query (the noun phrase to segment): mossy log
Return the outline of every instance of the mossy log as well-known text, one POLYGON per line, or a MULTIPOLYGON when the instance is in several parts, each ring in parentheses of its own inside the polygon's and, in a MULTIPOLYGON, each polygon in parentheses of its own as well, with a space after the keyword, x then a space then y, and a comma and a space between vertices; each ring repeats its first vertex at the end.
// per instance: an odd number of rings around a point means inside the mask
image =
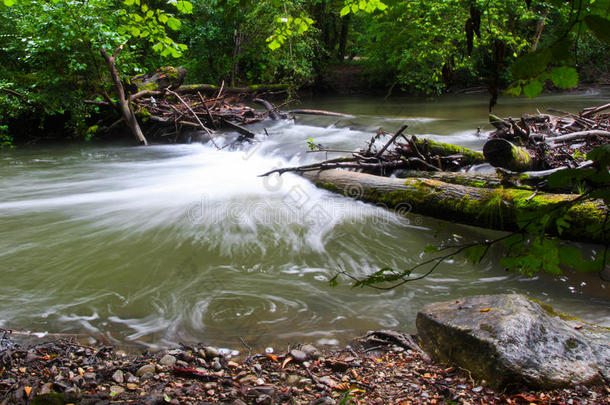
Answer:
MULTIPOLYGON (((561 214, 567 212, 571 218, 571 226, 563 231, 561 238, 585 242, 602 243, 610 239, 610 231, 607 226, 604 233, 601 229, 607 209, 602 200, 590 201, 583 201, 570 204, 579 195, 563 194, 535 193, 529 190, 497 188, 482 188, 449 183, 427 178, 391 178, 337 169, 302 173, 303 176, 311 180, 319 187, 365 201, 382 205, 389 208, 410 207, 409 212, 497 230, 514 231, 519 229, 518 219, 532 218, 549 213, 561 214)), ((550 226, 546 231, 552 235, 557 235, 556 226, 550 226)))
POLYGON ((517 172, 522 172, 535 169, 536 163, 535 161, 524 148, 519 147, 504 139, 496 138, 486 142, 483 148, 483 153, 488 162, 493 166, 502 168, 517 172))
POLYGON ((481 153, 467 148, 451 144, 436 142, 429 139, 421 139, 414 136, 411 139, 416 146, 419 152, 425 156, 432 156, 437 155, 442 157, 457 156, 461 156, 461 165, 474 165, 481 164, 486 162, 485 156, 481 153))
POLYGON ((290 90, 290 85, 286 84, 266 84, 252 85, 244 87, 226 87, 209 84, 190 84, 180 86, 176 91, 180 93, 195 93, 200 92, 204 94, 217 94, 222 89, 222 94, 241 94, 243 93, 248 94, 268 92, 280 92, 290 90))
POLYGON ((431 179, 453 184, 457 184, 476 187, 498 188, 502 186, 502 179, 494 172, 486 172, 482 173, 474 172, 449 172, 445 171, 433 172, 414 170, 398 170, 393 174, 397 177, 402 178, 422 178, 431 179))

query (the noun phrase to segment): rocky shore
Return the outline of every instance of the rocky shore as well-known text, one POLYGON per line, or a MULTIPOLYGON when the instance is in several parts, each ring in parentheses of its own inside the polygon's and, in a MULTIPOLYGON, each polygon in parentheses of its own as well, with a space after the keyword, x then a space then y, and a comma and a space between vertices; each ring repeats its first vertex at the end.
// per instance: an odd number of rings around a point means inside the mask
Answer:
POLYGON ((285 352, 248 353, 241 358, 230 358, 231 354, 203 344, 183 346, 154 353, 132 354, 106 346, 89 346, 63 339, 24 345, 17 344, 6 331, 0 334, 0 404, 204 404, 208 403, 247 404, 494 404, 610 404, 610 390, 609 386, 575 387, 541 391, 533 391, 517 387, 502 391, 492 390, 485 381, 475 380, 466 370, 434 362, 415 344, 416 337, 389 331, 371 332, 342 350, 321 352, 312 345, 297 345, 285 352))

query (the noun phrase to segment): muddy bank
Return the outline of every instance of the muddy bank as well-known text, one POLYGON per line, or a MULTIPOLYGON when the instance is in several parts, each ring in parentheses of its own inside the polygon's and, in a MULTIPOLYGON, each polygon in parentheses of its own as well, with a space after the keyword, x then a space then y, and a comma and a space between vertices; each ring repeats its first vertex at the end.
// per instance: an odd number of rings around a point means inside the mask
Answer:
POLYGON ((244 346, 241 357, 231 357, 231 353, 201 344, 170 349, 155 353, 130 354, 107 346, 86 346, 67 339, 50 340, 24 345, 15 343, 6 331, 0 339, 0 404, 101 404, 122 403, 145 404, 255 403, 264 404, 334 404, 338 403, 373 404, 399 403, 404 404, 434 403, 591 404, 610 403, 610 389, 606 387, 581 387, 542 392, 523 391, 497 392, 487 387, 485 381, 475 381, 466 370, 434 363, 414 344, 414 337, 397 333, 376 332, 355 340, 352 344, 339 351, 322 352, 310 345, 296 345, 281 352, 252 353, 244 346))

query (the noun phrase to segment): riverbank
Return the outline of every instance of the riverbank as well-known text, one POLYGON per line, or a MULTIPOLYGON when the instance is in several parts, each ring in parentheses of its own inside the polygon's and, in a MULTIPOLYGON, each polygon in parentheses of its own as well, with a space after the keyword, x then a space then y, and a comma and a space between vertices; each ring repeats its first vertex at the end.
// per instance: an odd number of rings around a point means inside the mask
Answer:
POLYGON ((42 342, 25 346, 16 343, 6 334, 0 340, 0 404, 108 404, 112 403, 143 404, 253 403, 262 404, 290 403, 295 404, 404 404, 438 403, 483 404, 610 404, 610 388, 599 386, 536 392, 520 389, 510 392, 497 392, 487 387, 484 381, 474 381, 467 371, 431 361, 414 343, 413 336, 390 332, 376 332, 355 340, 342 350, 321 352, 311 345, 296 345, 283 352, 249 353, 243 358, 231 358, 231 354, 202 344, 181 347, 153 353, 131 354, 106 346, 89 346, 62 339, 42 342))

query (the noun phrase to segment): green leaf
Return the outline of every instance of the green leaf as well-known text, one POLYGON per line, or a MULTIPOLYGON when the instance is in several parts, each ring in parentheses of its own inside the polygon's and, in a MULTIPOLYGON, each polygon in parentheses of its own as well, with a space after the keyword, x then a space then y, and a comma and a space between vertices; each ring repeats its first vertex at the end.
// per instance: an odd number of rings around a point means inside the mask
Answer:
POLYGON ((132 6, 134 4, 134 0, 124 0, 125 5, 130 6, 132 6))
POLYGON ((136 37, 140 35, 140 29, 136 27, 132 27, 131 30, 132 35, 136 37))
POLYGON ((182 13, 187 14, 191 14, 193 10, 193 5, 191 2, 184 0, 180 0, 176 2, 176 8, 182 13))
POLYGON ((587 158, 593 160, 601 166, 610 166, 610 144, 605 144, 595 148, 587 154, 587 158))
POLYGON ((464 255, 467 259, 473 263, 478 263, 482 260, 485 255, 487 251, 487 247, 484 245, 480 245, 476 246, 470 247, 464 251, 464 255))
POLYGON ((530 98, 532 98, 536 97, 541 93, 543 89, 543 85, 539 80, 533 79, 527 84, 523 87, 523 91, 524 95, 530 98))
POLYGON ((522 91, 522 89, 521 84, 517 83, 519 84, 514 85, 506 90, 505 91, 504 93, 507 95, 516 96, 520 96, 522 91))
POLYGON ((179 30, 181 26, 181 21, 173 17, 169 17, 167 21, 167 26, 171 29, 175 31, 179 30))
POLYGON ((426 253, 430 253, 437 252, 439 251, 439 247, 434 245, 428 245, 424 248, 424 252, 426 253))
POLYGON ((517 79, 526 79, 534 77, 545 71, 552 57, 552 53, 549 48, 545 48, 538 51, 521 56, 514 62, 511 69, 514 77, 517 79))
POLYGON ((589 168, 583 169, 564 169, 553 173, 548 177, 547 182, 548 187, 553 188, 559 188, 572 186, 575 182, 581 180, 586 179, 590 177, 595 173, 595 169, 589 168))
POLYGON ((597 15, 588 15, 584 20, 586 25, 593 34, 599 39, 609 45, 610 45, 610 20, 601 16, 597 15))
POLYGON ((163 23, 163 24, 167 23, 169 17, 165 14, 160 14, 158 17, 159 22, 163 23))
POLYGON ((278 41, 274 39, 275 40, 270 41, 270 44, 269 42, 268 46, 271 50, 275 50, 279 48, 281 45, 278 41))
POLYGON ((16 0, 3 0, 4 5, 8 7, 9 7, 13 6, 16 2, 16 0))
POLYGON ((578 86, 578 75, 577 71, 573 68, 565 66, 561 66, 553 69, 549 73, 549 75, 551 80, 555 86, 566 89, 569 88, 578 86))

